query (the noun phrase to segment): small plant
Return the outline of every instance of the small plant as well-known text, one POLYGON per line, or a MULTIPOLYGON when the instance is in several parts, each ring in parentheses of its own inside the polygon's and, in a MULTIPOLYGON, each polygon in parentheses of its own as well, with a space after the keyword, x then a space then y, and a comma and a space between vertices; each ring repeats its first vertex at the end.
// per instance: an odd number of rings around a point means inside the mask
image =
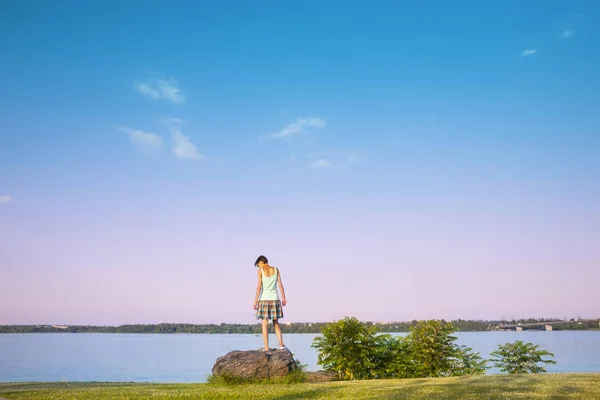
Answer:
POLYGON ((553 357, 555 355, 545 350, 539 350, 539 345, 534 345, 531 343, 524 343, 523 341, 517 340, 517 341, 498 346, 498 349, 490 353, 490 360, 495 363, 495 367, 499 368, 502 371, 511 374, 534 373, 543 373, 547 372, 545 368, 538 365, 538 363, 553 364, 557 362, 549 359, 542 359, 543 355, 553 357))

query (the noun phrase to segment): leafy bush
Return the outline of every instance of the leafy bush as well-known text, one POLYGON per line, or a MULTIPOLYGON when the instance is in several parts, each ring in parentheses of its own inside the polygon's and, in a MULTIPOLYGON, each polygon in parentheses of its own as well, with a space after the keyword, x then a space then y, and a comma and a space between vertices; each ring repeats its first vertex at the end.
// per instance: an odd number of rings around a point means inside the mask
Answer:
POLYGON ((453 324, 432 320, 427 321, 420 321, 411 328, 409 334, 405 339, 407 343, 406 359, 403 363, 406 377, 433 377, 456 376, 484 373, 487 368, 486 361, 481 358, 478 353, 473 353, 471 348, 454 343, 457 338, 451 334, 457 330, 453 324))
POLYGON ((312 346, 318 350, 318 364, 323 366, 327 370, 337 373, 340 379, 365 379, 372 378, 374 373, 381 368, 381 360, 386 352, 386 345, 390 339, 391 335, 376 335, 376 328, 372 326, 366 326, 353 317, 346 317, 345 319, 327 325, 322 328, 322 337, 315 337, 312 346))
POLYGON ((455 356, 453 368, 453 376, 476 375, 484 374, 489 367, 487 365, 487 361, 479 356, 479 353, 474 353, 472 348, 463 345, 458 348, 455 356))
POLYGON ((473 353, 471 348, 455 344, 456 337, 450 335, 457 329, 451 324, 447 324, 436 321, 420 321, 413 326, 406 337, 395 337, 388 334, 377 334, 376 327, 363 325, 356 318, 346 317, 345 319, 326 325, 322 330, 322 336, 314 339, 312 347, 318 349, 318 363, 327 370, 336 372, 340 379, 409 378, 422 377, 453 376, 482 373, 486 370, 485 362, 477 353, 473 353))
POLYGON ((377 345, 373 350, 373 366, 371 369, 369 378, 378 379, 404 377, 407 363, 406 359, 408 343, 401 337, 397 337, 386 334, 377 335, 377 345))
POLYGON ((547 372, 545 368, 538 365, 538 363, 557 364, 554 360, 542 359, 543 356, 549 356, 553 357, 555 355, 545 350, 538 350, 539 346, 531 343, 524 343, 523 341, 517 340, 517 341, 498 346, 498 349, 490 353, 491 361, 495 363, 495 367, 499 368, 502 371, 510 374, 531 373, 543 373, 547 372))

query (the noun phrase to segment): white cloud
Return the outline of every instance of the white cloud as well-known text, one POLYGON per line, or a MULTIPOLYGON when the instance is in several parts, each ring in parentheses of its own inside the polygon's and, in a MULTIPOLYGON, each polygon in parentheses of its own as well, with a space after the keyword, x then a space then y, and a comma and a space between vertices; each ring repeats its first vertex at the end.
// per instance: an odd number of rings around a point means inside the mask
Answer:
POLYGON ((135 83, 136 90, 143 95, 147 96, 154 100, 158 100, 162 98, 176 104, 182 104, 186 101, 182 91, 179 87, 179 82, 173 79, 166 80, 162 79, 157 79, 153 84, 147 83, 135 83))
POLYGON ((151 86, 150 84, 144 83, 136 83, 136 88, 140 93, 149 97, 153 99, 153 100, 157 100, 161 97, 161 93, 156 89, 151 86))
POLYGON ((289 137, 298 134, 306 132, 310 128, 321 128, 325 126, 325 121, 319 118, 305 118, 303 119, 299 119, 295 122, 287 126, 279 132, 272 133, 268 135, 271 138, 276 139, 289 137))
POLYGON ((525 49, 519 56, 521 57, 530 56, 535 54, 539 51, 536 49, 525 49))
POLYGON ((292 161, 300 159, 306 161, 310 167, 315 169, 326 168, 340 168, 346 165, 358 162, 363 157, 357 153, 342 151, 337 151, 335 152, 312 152, 299 155, 295 155, 291 157, 292 161))
POLYGON ((150 150, 161 149, 164 143, 163 139, 159 135, 152 133, 125 127, 118 127, 117 129, 123 132, 127 133, 130 139, 140 151, 146 151, 150 150))
POLYGON ((342 159, 350 163, 354 163, 360 160, 362 157, 360 154, 352 152, 340 151, 336 151, 334 152, 311 152, 307 154, 307 157, 311 158, 328 157, 332 157, 342 159))
POLYGON ((191 141, 189 137, 184 135, 181 130, 182 122, 180 119, 173 118, 164 120, 169 126, 170 133, 174 142, 172 150, 176 157, 187 160, 199 159, 201 160, 206 158, 203 154, 199 153, 195 145, 191 141))
POLYGON ((173 80, 169 81, 164 80, 160 79, 157 82, 160 91, 163 97, 172 102, 176 104, 182 104, 185 100, 182 91, 178 87, 178 82, 173 80))
POLYGON ((335 164, 332 160, 326 159, 320 159, 310 163, 309 166, 316 169, 323 168, 337 168, 342 166, 338 164, 335 164))
POLYGON ((13 201, 13 199, 9 196, 2 195, 1 197, 0 195, 0 203, 9 203, 13 201))
POLYGON ((563 38, 569 38, 574 36, 575 34, 575 32, 571 30, 566 30, 560 34, 560 37, 563 38))

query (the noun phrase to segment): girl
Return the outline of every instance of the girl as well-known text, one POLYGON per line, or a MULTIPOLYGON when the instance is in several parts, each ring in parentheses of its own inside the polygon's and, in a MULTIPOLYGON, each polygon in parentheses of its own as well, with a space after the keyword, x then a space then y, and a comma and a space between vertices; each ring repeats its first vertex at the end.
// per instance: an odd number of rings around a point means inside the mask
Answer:
POLYGON ((255 266, 259 268, 257 273, 258 279, 254 304, 254 309, 257 310, 256 314, 256 318, 262 320, 262 335, 264 346, 263 351, 269 351, 268 340, 268 322, 270 318, 273 322, 275 333, 279 342, 279 350, 286 349, 282 337, 281 329, 279 323, 279 319, 283 318, 283 313, 282 304, 284 307, 287 303, 281 277, 278 268, 268 265, 268 259, 262 255, 256 259, 255 266), (281 293, 281 302, 280 300, 277 291, 277 285, 281 293))

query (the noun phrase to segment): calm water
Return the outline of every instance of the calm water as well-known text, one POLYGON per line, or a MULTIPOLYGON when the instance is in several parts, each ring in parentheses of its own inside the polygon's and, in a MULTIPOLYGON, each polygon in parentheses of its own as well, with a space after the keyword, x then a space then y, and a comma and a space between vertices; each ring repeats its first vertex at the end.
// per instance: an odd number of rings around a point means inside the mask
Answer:
MULTIPOLYGON (((55 334, 0 334, 0 382, 33 381, 106 381, 167 382, 203 382, 210 373, 216 358, 233 350, 259 349, 263 345, 259 335, 225 334, 212 335, 194 334, 81 334, 59 333, 55 334)), ((457 333, 458 343, 468 345, 485 358, 499 345, 519 339, 536 344, 555 354, 556 365, 547 366, 549 372, 600 372, 600 331, 524 331, 520 332, 479 332, 457 333)), ((320 369, 316 364, 317 354, 311 345, 314 334, 284 334, 285 343, 300 361, 308 365, 308 370, 314 371, 320 369)), ((273 334, 269 340, 272 346, 277 343, 273 334)), ((496 373, 499 371, 491 370, 487 373, 496 373)))

